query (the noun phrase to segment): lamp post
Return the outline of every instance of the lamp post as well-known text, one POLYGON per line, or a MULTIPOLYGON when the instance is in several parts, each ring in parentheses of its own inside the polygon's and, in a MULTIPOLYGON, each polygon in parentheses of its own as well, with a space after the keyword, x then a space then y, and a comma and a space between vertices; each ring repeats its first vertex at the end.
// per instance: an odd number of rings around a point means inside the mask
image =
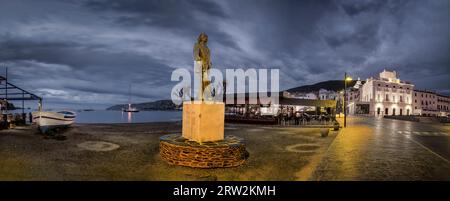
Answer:
POLYGON ((343 100, 344 106, 343 105, 344 115, 344 127, 346 127, 346 119, 347 113, 346 106, 347 92, 346 87, 347 89, 347 81, 351 81, 353 79, 350 76, 349 77, 345 71, 344 80, 344 102, 343 100))
POLYGON ((339 97, 340 97, 341 97, 342 94, 342 100, 341 98, 339 98, 339 101, 338 100, 339 104, 339 109, 340 107, 339 114, 339 118, 341 118, 341 114, 343 109, 344 102, 343 104, 343 99, 344 90, 343 90, 339 92, 339 97))

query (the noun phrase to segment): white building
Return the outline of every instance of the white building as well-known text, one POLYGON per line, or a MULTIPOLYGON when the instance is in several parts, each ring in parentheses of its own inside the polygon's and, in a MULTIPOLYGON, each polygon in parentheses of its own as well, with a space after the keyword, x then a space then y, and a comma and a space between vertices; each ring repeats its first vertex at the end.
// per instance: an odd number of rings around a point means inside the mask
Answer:
POLYGON ((319 99, 322 100, 337 100, 339 95, 339 93, 338 92, 324 89, 320 89, 319 92, 319 99))
POLYGON ((433 91, 421 90, 414 90, 413 101, 414 99, 413 105, 414 109, 413 111, 414 115, 425 116, 448 116, 450 113, 450 97, 443 95, 437 93, 433 91))
POLYGON ((315 92, 299 92, 291 93, 284 91, 283 94, 283 96, 289 98, 304 99, 317 100, 319 99, 315 92))
POLYGON ((380 73, 378 78, 368 78, 364 84, 359 88, 359 100, 350 100, 348 107, 350 114, 364 114, 376 116, 393 115, 413 115, 412 97, 414 85, 408 82, 402 81, 397 77, 397 73, 394 71, 387 71, 385 70, 380 73))

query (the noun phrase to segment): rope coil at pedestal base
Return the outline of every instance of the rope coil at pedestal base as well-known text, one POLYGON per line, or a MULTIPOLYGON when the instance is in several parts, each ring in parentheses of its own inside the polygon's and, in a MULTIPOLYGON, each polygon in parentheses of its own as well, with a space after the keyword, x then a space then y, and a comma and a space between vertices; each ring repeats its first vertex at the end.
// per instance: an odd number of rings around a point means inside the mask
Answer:
POLYGON ((219 141, 199 143, 194 141, 190 141, 177 134, 171 134, 160 137, 160 154, 161 158, 171 165, 175 165, 199 168, 210 168, 233 167, 241 165, 244 163, 248 155, 245 148, 245 144, 243 139, 235 136, 226 136, 223 140, 219 141))

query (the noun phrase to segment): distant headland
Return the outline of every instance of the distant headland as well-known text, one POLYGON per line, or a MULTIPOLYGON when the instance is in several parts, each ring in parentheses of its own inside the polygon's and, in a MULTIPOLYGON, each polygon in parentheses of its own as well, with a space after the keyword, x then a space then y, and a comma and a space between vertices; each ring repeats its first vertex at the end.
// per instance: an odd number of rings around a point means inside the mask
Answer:
MULTIPOLYGON (((170 100, 157 100, 159 101, 148 102, 132 104, 132 106, 142 111, 146 111, 165 110, 163 111, 177 110, 181 109, 181 107, 176 105, 170 100)), ((106 110, 122 110, 122 108, 127 107, 129 106, 126 104, 119 104, 107 108, 106 110)))

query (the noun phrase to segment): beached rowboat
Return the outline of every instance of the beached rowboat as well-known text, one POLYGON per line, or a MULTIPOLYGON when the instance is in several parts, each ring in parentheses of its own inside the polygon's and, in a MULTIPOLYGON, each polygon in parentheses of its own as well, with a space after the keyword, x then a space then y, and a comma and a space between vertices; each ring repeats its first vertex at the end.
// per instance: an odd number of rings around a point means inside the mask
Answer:
POLYGON ((45 133, 52 129, 58 128, 67 127, 73 124, 75 120, 76 116, 76 113, 72 111, 56 111, 58 112, 50 111, 37 111, 32 113, 33 119, 33 123, 34 123, 38 126, 39 130, 43 133, 45 133))

